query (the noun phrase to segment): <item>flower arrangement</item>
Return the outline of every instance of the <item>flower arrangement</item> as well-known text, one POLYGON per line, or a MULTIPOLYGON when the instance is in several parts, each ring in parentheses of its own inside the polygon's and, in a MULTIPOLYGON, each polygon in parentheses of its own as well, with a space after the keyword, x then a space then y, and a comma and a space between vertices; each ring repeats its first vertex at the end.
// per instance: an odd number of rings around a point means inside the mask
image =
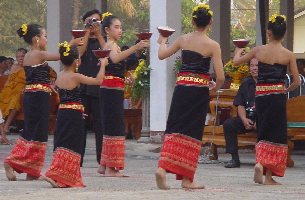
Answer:
POLYGON ((250 75, 249 67, 248 64, 242 64, 237 66, 233 64, 233 60, 231 58, 224 66, 224 70, 225 74, 231 78, 233 82, 232 83, 230 87, 234 89, 238 89, 238 88, 240 84, 242 79, 250 75))
POLYGON ((150 74, 151 68, 148 66, 147 65, 145 60, 141 59, 139 62, 139 64, 133 74, 134 78, 134 83, 132 91, 132 98, 135 100, 139 100, 144 97, 149 93, 150 83, 150 74))
POLYGON ((248 64, 242 64, 237 66, 235 65, 234 64, 232 59, 228 61, 224 66, 224 72, 229 76, 231 75, 229 74, 236 73, 240 73, 246 76, 250 75, 249 74, 249 68, 248 64))

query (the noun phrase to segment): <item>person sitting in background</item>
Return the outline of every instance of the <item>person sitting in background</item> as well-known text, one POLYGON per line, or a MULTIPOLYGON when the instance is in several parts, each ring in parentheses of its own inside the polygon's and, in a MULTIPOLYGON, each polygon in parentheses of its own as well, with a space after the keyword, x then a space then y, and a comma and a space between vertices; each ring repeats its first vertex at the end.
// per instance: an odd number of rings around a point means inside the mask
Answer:
POLYGON ((7 68, 5 72, 4 73, 5 75, 9 75, 13 65, 14 65, 15 60, 13 60, 15 59, 11 57, 7 57, 6 62, 5 60, 7 68))
POLYGON ((5 73, 7 69, 7 65, 6 62, 7 58, 4 56, 0 56, 0 76, 8 75, 6 74, 5 73))
POLYGON ((238 112, 238 116, 233 118, 228 119, 224 122, 223 126, 226 144, 226 153, 232 154, 232 159, 224 165, 227 168, 233 168, 240 167, 240 162, 238 152, 238 144, 237 133, 245 133, 256 129, 255 118, 254 114, 255 112, 255 89, 257 80, 258 72, 258 59, 253 58, 250 63, 250 71, 251 77, 246 78, 242 83, 235 97, 233 104, 237 106, 238 112))
POLYGON ((25 74, 23 66, 23 60, 27 50, 23 48, 21 48, 16 51, 16 58, 17 62, 16 64, 12 66, 9 76, 6 82, 4 87, 0 93, 0 109, 2 112, 3 118, 7 118, 5 123, 3 128, 2 126, 2 133, 1 131, 2 138, 1 142, 6 144, 9 143, 6 137, 6 135, 9 131, 9 129, 10 125, 16 114, 21 108, 21 93, 22 93, 25 86, 25 74))

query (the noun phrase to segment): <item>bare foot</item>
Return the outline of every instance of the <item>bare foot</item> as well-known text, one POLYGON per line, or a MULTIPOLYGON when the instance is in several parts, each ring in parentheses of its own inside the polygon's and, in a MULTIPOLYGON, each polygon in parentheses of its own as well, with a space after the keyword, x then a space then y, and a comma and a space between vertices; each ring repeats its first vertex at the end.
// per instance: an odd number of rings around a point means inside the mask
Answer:
POLYGON ((41 176, 41 180, 47 181, 47 182, 51 184, 53 188, 59 188, 59 185, 53 180, 52 179, 45 176, 41 176))
POLYGON ((6 136, 2 135, 1 137, 0 135, 0 144, 7 145, 12 145, 12 143, 8 140, 6 136))
POLYGON ((156 178, 156 182, 159 189, 165 190, 169 190, 170 188, 171 187, 167 186, 166 181, 166 171, 162 168, 158 168, 156 174, 155 173, 156 178))
POLYGON ((259 184, 263 184, 263 166, 259 163, 257 163, 254 168, 255 172, 254 173, 254 182, 259 184))
POLYGON ((185 176, 182 181, 182 185, 181 183, 182 188, 189 189, 205 189, 205 186, 204 185, 200 185, 194 182, 192 182, 189 178, 185 178, 185 176))
POLYGON ((108 177, 125 177, 125 175, 121 174, 119 170, 117 170, 114 168, 106 167, 104 175, 108 177))
POLYGON ((102 166, 100 165, 97 171, 97 173, 101 174, 105 174, 106 167, 104 166, 102 166))
POLYGON ((283 185, 281 183, 277 182, 271 177, 272 178, 265 178, 265 180, 263 184, 266 185, 283 185))
POLYGON ((14 170, 9 164, 5 163, 4 164, 5 171, 6 173, 6 177, 7 177, 9 181, 16 181, 16 176, 14 170))
POLYGON ((41 180, 43 179, 40 177, 38 177, 32 176, 28 174, 26 176, 26 180, 28 181, 41 180))

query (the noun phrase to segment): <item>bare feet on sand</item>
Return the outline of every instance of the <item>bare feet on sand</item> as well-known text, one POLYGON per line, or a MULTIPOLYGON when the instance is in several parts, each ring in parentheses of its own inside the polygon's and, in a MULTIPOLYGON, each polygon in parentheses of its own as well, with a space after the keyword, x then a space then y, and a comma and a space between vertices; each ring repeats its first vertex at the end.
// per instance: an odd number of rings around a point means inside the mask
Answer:
POLYGON ((106 167, 104 166, 102 166, 100 165, 97 171, 97 173, 101 174, 105 174, 106 167))
POLYGON ((255 172, 254 173, 254 182, 259 184, 263 184, 263 166, 259 163, 257 163, 254 168, 255 172))
POLYGON ((7 138, 5 135, 1 135, 0 138, 0 144, 5 145, 12 145, 12 144, 7 138))
POLYGON ((272 171, 268 169, 267 168, 265 179, 263 184, 266 185, 281 185, 281 183, 275 181, 272 177, 272 171))
POLYGON ((16 176, 14 170, 9 164, 5 163, 4 164, 4 165, 6 176, 9 181, 16 181, 16 176))
POLYGON ((166 190, 171 189, 169 188, 171 187, 167 186, 166 181, 166 171, 162 168, 158 168, 156 174, 155 173, 156 179, 156 183, 159 189, 166 190))
POLYGON ((104 175, 106 177, 128 177, 125 175, 120 173, 120 171, 114 168, 108 167, 106 167, 104 175))
POLYGON ((45 176, 41 176, 41 179, 48 182, 49 183, 50 183, 53 188, 59 188, 59 185, 53 180, 52 179, 45 176))
POLYGON ((182 185, 181 183, 182 188, 189 189, 204 189, 205 187, 204 185, 200 185, 190 180, 189 178, 185 177, 184 177, 182 181, 182 185))

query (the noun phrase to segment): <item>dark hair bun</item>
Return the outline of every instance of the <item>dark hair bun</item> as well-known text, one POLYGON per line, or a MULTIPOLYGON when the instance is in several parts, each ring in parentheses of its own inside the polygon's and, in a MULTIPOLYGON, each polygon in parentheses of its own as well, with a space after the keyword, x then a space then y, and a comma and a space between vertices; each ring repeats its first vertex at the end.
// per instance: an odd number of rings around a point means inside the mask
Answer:
POLYGON ((279 40, 283 38, 286 32, 286 16, 282 15, 278 15, 274 14, 274 16, 273 14, 269 20, 268 25, 268 30, 270 30, 272 32, 274 39, 279 40))
POLYGON ((79 53, 77 47, 78 46, 70 46, 66 41, 64 42, 59 44, 59 47, 60 59, 63 64, 69 66, 73 64, 74 60, 78 59, 79 57, 79 53))
POLYGON ((213 12, 211 11, 209 6, 205 4, 200 4, 193 8, 193 10, 192 17, 197 27, 203 27, 207 26, 210 22, 211 19, 213 15, 213 12))
POLYGON ((23 38, 27 44, 32 44, 32 38, 36 36, 40 36, 41 34, 42 28, 43 27, 37 24, 32 24, 26 25, 28 24, 22 24, 20 28, 17 31, 18 36, 23 38))

